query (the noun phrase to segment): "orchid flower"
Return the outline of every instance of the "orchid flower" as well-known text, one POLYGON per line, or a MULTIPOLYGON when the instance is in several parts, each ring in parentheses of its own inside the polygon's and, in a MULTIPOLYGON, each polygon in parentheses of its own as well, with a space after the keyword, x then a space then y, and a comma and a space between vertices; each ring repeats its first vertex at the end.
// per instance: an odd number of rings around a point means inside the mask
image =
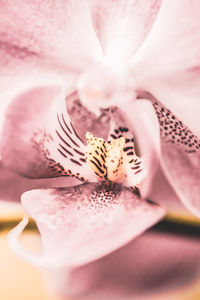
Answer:
POLYGON ((198 156, 200 128, 198 124, 199 64, 200 31, 198 18, 200 10, 200 1, 177 0, 172 3, 166 0, 138 1, 95 1, 47 1, 23 1, 23 5, 14 0, 12 3, 2 1, 0 15, 2 80, 1 84, 2 104, 5 108, 5 121, 2 126, 1 151, 2 162, 17 173, 34 178, 65 176, 72 176, 82 181, 82 184, 69 187, 28 191, 22 197, 22 202, 30 215, 35 219, 41 234, 43 246, 43 254, 39 256, 31 254, 18 243, 17 239, 28 221, 24 220, 14 230, 11 235, 11 244, 23 256, 39 266, 58 268, 65 266, 70 270, 102 257, 125 244, 148 228, 165 215, 163 207, 146 201, 151 189, 155 172, 160 162, 169 181, 182 202, 196 215, 200 216, 198 156))
MULTIPOLYGON (((134 138, 128 128, 123 126, 124 122, 117 108, 111 108, 110 113, 112 120, 110 128, 110 133, 106 142, 103 138, 94 137, 90 132, 86 132, 87 145, 85 145, 72 124, 63 101, 58 106, 58 101, 54 101, 45 121, 45 130, 35 131, 32 140, 32 145, 45 161, 49 174, 53 176, 72 176, 85 183, 69 187, 28 191, 22 197, 22 202, 31 216, 36 220, 43 239, 44 253, 40 258, 29 253, 16 243, 15 238, 11 241, 18 251, 37 265, 46 267, 59 268, 66 264, 70 269, 87 263, 104 255, 128 242, 163 217, 165 211, 161 206, 142 200, 140 196, 140 185, 146 175, 145 160, 137 156, 134 149, 134 138), (81 255, 77 252, 81 246, 81 255)), ((16 238, 26 224, 26 219, 13 232, 16 238)), ((13 109, 11 105, 5 124, 13 121, 13 109), (11 115, 9 119, 10 110, 11 115)), ((28 99, 37 100, 38 90, 29 92, 28 99)), ((28 94, 26 94, 19 97, 16 104, 16 109, 28 94)), ((48 88, 48 100, 51 96, 48 88)), ((76 99, 76 95, 69 96, 76 99)), ((54 95, 51 88, 51 95, 54 95)), ((44 172, 44 165, 41 170, 44 172)), ((26 117, 30 118, 23 112, 26 117)))

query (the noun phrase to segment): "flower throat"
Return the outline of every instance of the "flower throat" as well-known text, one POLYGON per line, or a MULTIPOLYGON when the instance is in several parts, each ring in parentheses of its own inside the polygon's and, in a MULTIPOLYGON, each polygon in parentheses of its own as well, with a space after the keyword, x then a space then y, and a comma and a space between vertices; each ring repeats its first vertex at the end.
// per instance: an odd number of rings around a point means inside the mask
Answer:
MULTIPOLYGON (((121 137, 113 140, 111 142, 107 142, 102 138, 94 137, 91 133, 87 132, 86 136, 87 142, 86 161, 91 170, 95 173, 100 181, 109 181, 119 183, 126 183, 128 174, 131 169, 137 171, 135 172, 140 172, 141 159, 135 155, 134 149, 128 153, 126 151, 125 142, 125 138, 121 137)), ((134 175, 133 170, 131 175, 134 175)))

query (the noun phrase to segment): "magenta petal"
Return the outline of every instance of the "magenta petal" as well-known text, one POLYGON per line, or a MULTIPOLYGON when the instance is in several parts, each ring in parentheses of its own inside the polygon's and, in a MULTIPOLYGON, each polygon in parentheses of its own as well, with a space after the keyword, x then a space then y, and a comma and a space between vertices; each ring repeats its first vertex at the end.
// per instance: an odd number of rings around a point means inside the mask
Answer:
POLYGON ((163 0, 162 4, 155 23, 148 37, 134 58, 133 68, 133 72, 137 78, 139 87, 150 92, 167 107, 174 112, 177 117, 181 120, 196 134, 200 135, 199 115, 200 105, 199 99, 200 97, 200 70, 199 66, 200 56, 200 25, 199 21, 200 7, 200 2, 197 0, 192 1, 182 0, 171 1, 163 0))
POLYGON ((146 1, 141 1, 133 0, 129 1, 117 0, 116 1, 106 0, 102 1, 92 0, 90 2, 94 27, 103 49, 106 58, 113 60, 126 59, 134 54, 148 34, 153 24, 160 6, 160 0, 146 1))
POLYGON ((155 204, 149 203, 141 199, 129 190, 120 186, 115 185, 113 189, 102 183, 97 184, 93 183, 89 183, 69 188, 34 190, 25 193, 22 197, 22 203, 31 217, 35 219, 40 232, 43 246, 43 254, 45 262, 50 261, 47 267, 56 266, 64 266, 73 267, 85 264, 89 262, 97 259, 113 251, 122 246, 140 234, 159 220, 164 216, 164 208, 155 204))

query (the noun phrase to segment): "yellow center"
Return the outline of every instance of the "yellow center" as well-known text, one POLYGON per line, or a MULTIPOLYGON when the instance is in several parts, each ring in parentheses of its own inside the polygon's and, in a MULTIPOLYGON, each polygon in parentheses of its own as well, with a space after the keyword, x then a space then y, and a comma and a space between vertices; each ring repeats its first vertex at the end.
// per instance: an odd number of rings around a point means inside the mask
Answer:
POLYGON ((125 142, 125 138, 123 137, 113 140, 108 144, 103 138, 94 137, 91 133, 87 132, 86 136, 87 142, 86 160, 89 166, 94 172, 100 180, 106 180, 119 183, 123 183, 126 179, 127 175, 127 165, 131 163, 132 166, 133 156, 136 160, 140 160, 134 153, 132 157, 128 156, 124 150, 125 142))

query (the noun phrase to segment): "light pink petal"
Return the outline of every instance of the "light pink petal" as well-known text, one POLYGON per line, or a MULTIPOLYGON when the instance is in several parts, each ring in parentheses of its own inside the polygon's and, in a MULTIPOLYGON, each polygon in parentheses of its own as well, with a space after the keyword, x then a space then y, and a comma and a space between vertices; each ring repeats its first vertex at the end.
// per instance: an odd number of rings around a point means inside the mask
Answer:
POLYGON ((159 164, 160 148, 160 141, 159 124, 154 110, 152 105, 150 101, 143 99, 139 100, 135 100, 124 103, 122 102, 124 101, 118 102, 118 106, 124 117, 130 130, 133 132, 136 138, 136 145, 139 149, 139 156, 143 157, 146 170, 146 175, 141 187, 142 196, 146 198, 149 194, 154 174, 159 164))
POLYGON ((50 86, 52 87, 43 87, 31 90, 19 96, 10 106, 6 116, 5 125, 4 123, 1 145, 1 153, 3 163, 16 172, 23 175, 34 178, 62 176, 74 176, 83 181, 93 175, 93 174, 87 166, 85 159, 85 146, 73 127, 67 111, 65 95, 60 87, 50 86))
POLYGON ((74 296, 78 299, 85 300, 94 300, 109 299, 124 300, 137 299, 148 300, 169 299, 173 295, 173 299, 179 299, 180 292, 191 288, 191 284, 199 279, 199 273, 200 245, 199 240, 189 236, 184 236, 160 232, 151 231, 145 233, 131 243, 115 252, 97 261, 77 269, 70 271, 66 268, 53 272, 49 285, 51 290, 53 286, 59 295, 67 297, 74 296))
POLYGON ((154 177, 152 184, 152 188, 149 197, 151 200, 164 206, 167 210, 167 211, 179 214, 189 214, 189 212, 187 209, 180 200, 178 196, 176 194, 172 186, 166 176, 166 175, 161 167, 159 167, 154 177))
POLYGON ((122 60, 130 58, 138 49, 141 44, 148 34, 156 17, 161 1, 157 0, 144 1, 134 0, 127 1, 119 0, 114 1, 108 0, 100 1, 94 0, 90 1, 94 27, 98 37, 102 46, 105 57, 109 60, 114 61, 122 60))
POLYGON ((200 2, 197 0, 188 1, 184 0, 171 1, 163 0, 157 19, 148 37, 133 60, 132 71, 137 81, 138 87, 148 91, 152 94, 167 107, 171 109, 180 120, 181 120, 196 134, 200 135, 199 115, 200 105, 199 99, 200 95, 200 70, 199 66, 200 56, 200 25, 199 21, 200 9, 200 2))
POLYGON ((15 202, 20 202, 22 193, 31 189, 37 189, 41 188, 54 187, 69 186, 74 185, 79 183, 76 179, 72 178, 59 177, 55 178, 35 179, 26 178, 17 174, 4 166, 1 161, 0 164, 0 200, 6 202, 10 201, 15 202))
POLYGON ((59 0, 55 2, 51 0, 49 1, 21 1, 20 3, 16 0, 10 2, 2 0, 0 2, 1 7, 0 16, 0 31, 1 71, 4 75, 9 76, 20 74, 25 71, 22 67, 27 64, 34 68, 35 64, 39 63, 42 65, 48 64, 61 71, 65 68, 66 72, 80 72, 93 62, 97 60, 101 57, 101 49, 93 28, 89 6, 87 1, 65 1, 59 0))
POLYGON ((13 97, 17 95, 23 91, 36 86, 58 82, 68 86, 75 83, 75 81, 80 72, 97 61, 102 57, 102 51, 95 33, 93 27, 89 5, 86 1, 75 0, 75 1, 45 1, 41 0, 37 1, 32 0, 28 1, 23 0, 19 2, 18 0, 10 1, 0 0, 0 86, 0 120, 4 119, 4 113, 13 97))
MULTIPOLYGON (((126 118, 117 107, 113 107, 110 109, 111 121, 110 131, 108 139, 109 143, 116 139, 123 137, 125 141, 124 147, 123 149, 124 153, 124 157, 126 157, 130 163, 124 164, 124 170, 126 174, 126 179, 123 184, 128 187, 134 188, 140 186, 140 183, 146 178, 147 174, 145 159, 139 157, 138 149, 136 149, 135 136, 133 130, 128 127, 126 118)), ((131 123, 128 125, 132 127, 131 123)))
POLYGON ((166 174, 169 181, 173 187, 175 191, 185 206, 193 213, 200 218, 200 201, 199 197, 200 193, 200 184, 199 186, 200 178, 200 174, 199 169, 200 159, 199 154, 193 153, 191 154, 185 153, 184 149, 182 149, 176 145, 172 146, 164 143, 162 145, 162 166, 166 174))
POLYGON ((199 150, 200 146, 200 140, 178 119, 175 116, 172 112, 161 105, 157 101, 154 105, 160 125, 161 141, 161 164, 166 174, 169 181, 174 189, 174 190, 183 203, 191 212, 200 217, 200 184, 199 186, 200 178, 200 170, 199 172, 200 158, 199 150))
MULTIPOLYGON (((140 198, 129 190, 117 185, 105 185, 105 183, 89 183, 67 188, 53 189, 33 190, 25 193, 22 197, 22 203, 29 214, 36 222, 41 235, 43 249, 43 253, 38 259, 33 257, 32 261, 37 264, 52 268, 68 266, 69 268, 82 265, 101 257, 113 251, 122 246, 140 234, 159 220, 164 216, 164 209, 160 206, 145 201, 140 198)), ((13 237, 15 239, 25 224, 20 224, 13 237)))

